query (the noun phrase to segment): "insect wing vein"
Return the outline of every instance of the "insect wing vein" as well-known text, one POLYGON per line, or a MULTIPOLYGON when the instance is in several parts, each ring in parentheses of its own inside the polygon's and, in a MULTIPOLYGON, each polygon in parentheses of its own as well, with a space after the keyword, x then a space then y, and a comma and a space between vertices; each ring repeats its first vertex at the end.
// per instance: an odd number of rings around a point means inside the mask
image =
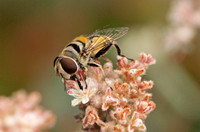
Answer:
POLYGON ((89 34, 90 38, 92 36, 100 36, 106 38, 102 40, 101 41, 100 37, 94 42, 91 43, 91 41, 88 47, 86 49, 87 52, 92 52, 90 51, 96 50, 107 45, 108 43, 106 42, 110 41, 114 41, 125 35, 128 31, 128 27, 119 27, 117 28, 110 28, 106 29, 98 30, 94 32, 90 35, 89 34))

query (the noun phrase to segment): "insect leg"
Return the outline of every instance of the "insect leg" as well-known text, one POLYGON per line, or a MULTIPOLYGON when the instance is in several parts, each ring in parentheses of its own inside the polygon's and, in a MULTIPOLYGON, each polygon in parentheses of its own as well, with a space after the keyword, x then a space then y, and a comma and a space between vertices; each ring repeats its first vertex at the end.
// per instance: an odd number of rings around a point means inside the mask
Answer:
MULTIPOLYGON (((66 85, 66 81, 65 80, 72 80, 77 81, 78 84, 80 89, 84 89, 83 88, 80 82, 80 81, 76 76, 76 75, 71 76, 70 79, 65 79, 63 75, 61 73, 61 77, 64 79, 64 91, 66 91, 67 90, 66 85)), ((87 85, 86 84, 86 86, 87 86, 87 85)))
POLYGON ((87 64, 90 66, 95 67, 103 67, 99 64, 94 62, 91 62, 87 64))
POLYGON ((114 45, 117 50, 118 55, 124 57, 126 57, 128 60, 133 61, 135 60, 131 58, 129 58, 121 54, 121 50, 117 44, 115 43, 114 45))
MULTIPOLYGON (((104 78, 104 81, 106 76, 104 71, 104 69, 103 71, 102 65, 99 64, 94 62, 92 62, 88 63, 89 66, 98 67, 99 67, 103 74, 104 78)), ((105 81, 108 86, 113 90, 112 87, 110 87, 106 81, 105 81)))
MULTIPOLYGON (((71 76, 70 79, 76 81, 77 81, 78 84, 80 89, 83 90, 83 88, 78 77, 74 74, 74 75, 71 76)), ((87 87, 87 84, 86 85, 87 87)))
POLYGON ((93 62, 88 63, 89 66, 95 67, 99 67, 102 72, 104 77, 105 77, 105 74, 101 65, 97 63, 93 62))
POLYGON ((101 58, 108 62, 110 62, 112 61, 108 58, 104 56, 100 56, 103 57, 101 58))
POLYGON ((95 58, 98 58, 107 52, 112 45, 112 43, 111 43, 107 45, 96 53, 95 58))

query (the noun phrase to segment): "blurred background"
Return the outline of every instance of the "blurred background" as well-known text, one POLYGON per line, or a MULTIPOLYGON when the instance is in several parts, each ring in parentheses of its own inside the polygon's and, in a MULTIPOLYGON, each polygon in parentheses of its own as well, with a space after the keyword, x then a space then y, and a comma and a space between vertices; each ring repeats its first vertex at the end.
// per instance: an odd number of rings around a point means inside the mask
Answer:
MULTIPOLYGON (((56 126, 50 131, 54 132, 79 131, 81 126, 76 123, 73 116, 79 113, 78 108, 70 106, 72 98, 63 91, 64 87, 60 77, 56 77, 53 67, 53 60, 72 39, 82 34, 88 34, 99 28, 106 26, 113 27, 125 26, 130 28, 129 33, 117 42, 122 49, 122 53, 128 57, 137 59, 139 52, 145 52, 150 53, 158 62, 149 68, 144 78, 148 80, 153 80, 155 85, 151 91, 153 94, 153 100, 157 105, 156 109, 149 115, 146 121, 147 131, 150 132, 200 132, 200 42, 199 38, 200 16, 200 0, 183 0, 178 1, 166 0, 125 0, 121 1, 111 0, 86 0, 82 1, 78 0, 20 0, 0 0, 0 83, 0 95, 9 96, 15 91, 22 89, 29 91, 39 91, 42 96, 42 105, 46 108, 51 110, 56 114, 57 118, 56 126), (182 1, 186 2, 181 5, 182 1)), ((116 52, 114 48, 106 55, 115 63, 116 59, 116 52)))

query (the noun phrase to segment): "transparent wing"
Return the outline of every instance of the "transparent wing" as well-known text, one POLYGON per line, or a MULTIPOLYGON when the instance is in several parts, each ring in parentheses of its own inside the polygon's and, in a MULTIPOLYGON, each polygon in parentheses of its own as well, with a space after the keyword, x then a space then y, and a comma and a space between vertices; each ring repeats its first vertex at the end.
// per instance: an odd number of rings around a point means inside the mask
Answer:
POLYGON ((88 36, 90 38, 97 36, 100 36, 106 38, 104 39, 100 39, 100 38, 98 39, 94 42, 90 43, 86 50, 88 52, 92 52, 90 51, 94 50, 104 47, 108 44, 110 44, 106 42, 109 41, 114 41, 125 35, 128 31, 128 27, 119 27, 115 28, 112 28, 97 30, 88 36))
POLYGON ((124 35, 128 32, 128 27, 116 27, 118 28, 113 28, 103 29, 97 30, 90 35, 91 36, 99 36, 97 35, 102 36, 106 36, 112 39, 112 40, 116 40, 124 35))

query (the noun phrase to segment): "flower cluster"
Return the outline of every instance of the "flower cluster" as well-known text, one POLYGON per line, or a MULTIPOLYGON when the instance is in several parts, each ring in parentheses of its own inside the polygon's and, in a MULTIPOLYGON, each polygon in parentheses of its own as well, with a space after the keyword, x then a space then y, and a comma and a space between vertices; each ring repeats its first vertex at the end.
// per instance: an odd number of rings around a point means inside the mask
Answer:
POLYGON ((55 123, 55 117, 51 111, 44 110, 37 104, 40 102, 41 98, 40 94, 37 92, 33 92, 28 95, 27 96, 26 92, 21 90, 15 93, 10 97, 0 96, 0 132, 38 132, 46 130, 52 127, 55 123))
POLYGON ((192 47, 192 42, 197 35, 198 32, 196 31, 199 29, 200 25, 200 2, 195 0, 175 0, 177 1, 173 2, 172 7, 170 11, 169 16, 170 26, 169 31, 166 37, 166 49, 173 55, 181 54, 181 56, 187 54, 190 50, 192 47))
MULTIPOLYGON (((65 82, 68 94, 73 96, 76 98, 72 102, 72 106, 78 105, 83 112, 75 117, 77 121, 81 121, 84 130, 93 131, 99 130, 104 131, 126 132, 142 131, 146 131, 146 127, 144 122, 148 114, 156 107, 155 103, 151 100, 152 94, 147 91, 153 87, 153 82, 142 79, 141 75, 145 74, 146 69, 151 65, 155 63, 155 61, 150 54, 145 53, 141 53, 138 60, 135 60, 131 62, 125 57, 117 56, 118 62, 117 61, 118 68, 114 70, 112 62, 107 62, 103 67, 103 73, 100 68, 96 67, 89 67, 88 69, 86 82, 88 87, 79 88, 76 81, 68 80, 65 82)), ((85 87, 84 82, 82 83, 85 87)))

